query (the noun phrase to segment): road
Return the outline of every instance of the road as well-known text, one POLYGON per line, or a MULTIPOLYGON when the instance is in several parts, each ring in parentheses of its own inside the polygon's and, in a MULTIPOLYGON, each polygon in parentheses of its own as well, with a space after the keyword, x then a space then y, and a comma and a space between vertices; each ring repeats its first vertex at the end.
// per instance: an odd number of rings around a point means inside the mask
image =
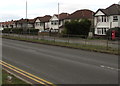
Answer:
POLYGON ((55 84, 117 84, 118 82, 118 70, 119 72, 118 65, 118 57, 117 55, 113 55, 95 52, 92 52, 74 49, 67 48, 54 46, 39 44, 32 43, 28 42, 19 41, 7 39, 3 39, 2 45, 3 47, 3 53, 2 58, 3 56, 2 60, 24 70, 37 76, 42 78, 55 84))

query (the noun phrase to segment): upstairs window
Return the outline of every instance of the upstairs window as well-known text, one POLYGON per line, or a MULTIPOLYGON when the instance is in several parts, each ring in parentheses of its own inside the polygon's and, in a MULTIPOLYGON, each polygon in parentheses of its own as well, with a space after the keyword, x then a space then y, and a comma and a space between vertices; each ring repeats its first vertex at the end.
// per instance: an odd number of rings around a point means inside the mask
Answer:
POLYGON ((38 22, 36 22, 36 26, 39 26, 41 24, 38 22))
POLYGON ((102 16, 102 22, 108 22, 108 17, 106 16, 102 16))
POLYGON ((58 25, 58 21, 56 20, 52 21, 51 20, 51 25, 58 25))
POLYGON ((113 16, 113 22, 117 22, 118 20, 118 16, 113 16))

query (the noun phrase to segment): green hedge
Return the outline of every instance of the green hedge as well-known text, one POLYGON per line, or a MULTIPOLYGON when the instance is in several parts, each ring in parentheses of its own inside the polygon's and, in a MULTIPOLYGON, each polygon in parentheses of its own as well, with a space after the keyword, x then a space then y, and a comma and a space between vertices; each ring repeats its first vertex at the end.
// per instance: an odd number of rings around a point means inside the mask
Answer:
POLYGON ((21 34, 27 34, 34 35, 38 35, 38 33, 39 29, 30 28, 30 29, 17 28, 3 28, 5 29, 1 32, 6 33, 21 34))

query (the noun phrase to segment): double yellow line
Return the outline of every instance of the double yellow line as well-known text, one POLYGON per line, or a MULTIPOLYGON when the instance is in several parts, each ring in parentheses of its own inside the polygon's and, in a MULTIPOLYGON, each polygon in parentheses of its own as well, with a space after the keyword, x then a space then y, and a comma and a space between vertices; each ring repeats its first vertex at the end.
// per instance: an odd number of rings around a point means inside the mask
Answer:
POLYGON ((36 76, 32 74, 18 68, 5 62, 0 60, 0 65, 2 65, 7 68, 20 74, 36 82, 40 84, 42 84, 46 86, 56 86, 56 85, 50 82, 36 76))

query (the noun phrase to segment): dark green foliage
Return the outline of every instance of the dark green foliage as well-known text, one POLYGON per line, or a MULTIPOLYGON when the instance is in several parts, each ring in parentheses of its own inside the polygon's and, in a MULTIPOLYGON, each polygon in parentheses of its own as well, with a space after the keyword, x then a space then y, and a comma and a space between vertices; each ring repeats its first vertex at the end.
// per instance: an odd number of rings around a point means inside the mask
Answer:
POLYGON ((66 22, 65 25, 65 30, 63 32, 67 34, 76 35, 88 35, 89 29, 90 31, 91 23, 90 21, 86 19, 82 19, 81 21, 75 20, 70 22, 66 22))
POLYGON ((37 35, 39 30, 40 29, 27 29, 28 34, 35 35, 37 35))
POLYGON ((36 29, 31 29, 33 28, 28 29, 18 28, 6 28, 1 32, 3 33, 7 33, 20 34, 27 34, 34 35, 38 35, 38 31, 40 30, 36 29))
POLYGON ((11 29, 9 28, 4 28, 4 30, 2 30, 2 33, 10 33, 11 31, 11 29))

